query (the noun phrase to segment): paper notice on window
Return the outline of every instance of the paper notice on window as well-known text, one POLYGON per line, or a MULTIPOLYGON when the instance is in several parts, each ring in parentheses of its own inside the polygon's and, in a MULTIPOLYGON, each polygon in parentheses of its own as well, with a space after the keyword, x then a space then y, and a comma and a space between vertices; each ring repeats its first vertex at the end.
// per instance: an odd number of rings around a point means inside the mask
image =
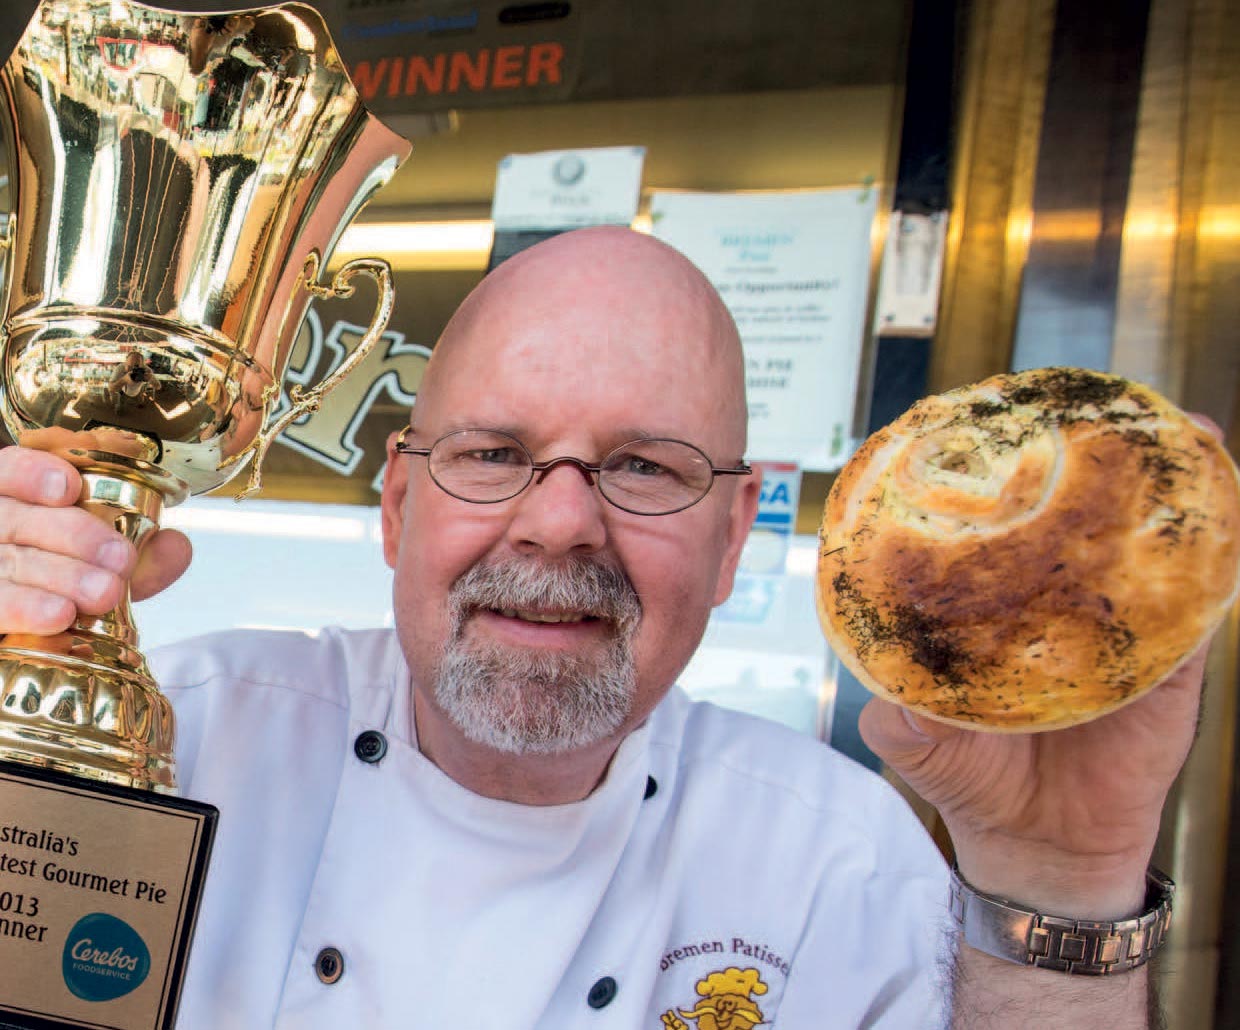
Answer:
POLYGON ((652 197, 653 233, 691 258, 719 290, 739 328, 745 352, 749 411, 749 456, 756 460, 793 461, 810 470, 838 469, 847 456, 862 356, 876 194, 871 189, 839 189, 796 193, 717 194, 657 192, 652 197))
POLYGON ((507 155, 499 162, 491 215, 497 231, 543 230, 563 230, 596 225, 630 225, 637 211, 645 149, 639 146, 622 146, 507 155))

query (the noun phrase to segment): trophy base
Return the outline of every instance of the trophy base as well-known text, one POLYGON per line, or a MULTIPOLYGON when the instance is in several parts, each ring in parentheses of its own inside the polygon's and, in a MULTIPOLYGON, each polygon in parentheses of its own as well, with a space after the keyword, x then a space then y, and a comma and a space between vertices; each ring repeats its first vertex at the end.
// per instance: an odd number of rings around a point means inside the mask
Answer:
POLYGON ((175 790, 173 751, 174 719, 170 704, 157 688, 138 652, 79 623, 66 632, 53 637, 7 635, 0 646, 0 760, 61 772, 86 780, 160 792, 175 790))
POLYGON ((172 1030, 218 815, 214 806, 0 762, 0 809, 5 815, 0 835, 0 1026, 33 1030, 68 1028, 172 1030))

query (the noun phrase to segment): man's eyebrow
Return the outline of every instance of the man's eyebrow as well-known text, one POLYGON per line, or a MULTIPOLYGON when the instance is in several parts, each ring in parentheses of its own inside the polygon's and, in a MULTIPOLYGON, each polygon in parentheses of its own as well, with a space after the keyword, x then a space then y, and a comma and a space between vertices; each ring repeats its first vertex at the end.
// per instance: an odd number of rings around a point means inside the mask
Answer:
MULTIPOLYGON (((534 444, 538 427, 520 426, 511 423, 495 422, 479 419, 467 419, 452 417, 445 420, 434 432, 437 437, 464 430, 473 430, 504 433, 520 440, 529 447, 534 444)), ((682 439, 674 433, 635 426, 616 426, 608 429, 603 437, 605 446, 609 448, 640 440, 663 439, 682 439)), ((415 419, 412 432, 419 432, 420 428, 415 419)))
MULTIPOLYGON (((452 417, 442 421, 433 431, 435 436, 440 437, 450 433, 469 430, 504 433, 520 438, 520 433, 514 425, 487 421, 482 419, 469 419, 452 417)), ((419 426, 415 421, 413 427, 414 431, 432 432, 431 430, 419 426)))
POLYGON ((642 440, 679 438, 668 432, 630 426, 619 426, 612 429, 609 433, 609 437, 615 441, 615 445, 620 445, 628 442, 642 440))

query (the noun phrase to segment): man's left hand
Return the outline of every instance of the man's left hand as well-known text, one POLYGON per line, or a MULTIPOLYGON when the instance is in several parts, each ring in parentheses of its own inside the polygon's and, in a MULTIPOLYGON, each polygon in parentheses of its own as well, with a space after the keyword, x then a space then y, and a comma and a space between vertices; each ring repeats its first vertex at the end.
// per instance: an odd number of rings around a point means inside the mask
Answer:
POLYGON ((951 835, 962 876, 977 889, 1007 897, 1044 913, 1087 919, 1123 919, 1141 910, 1144 896, 1144 873, 1153 847, 1166 794, 1184 762, 1194 738, 1206 652, 1205 645, 1159 686, 1123 707, 1093 721, 1065 729, 1032 734, 981 732, 918 717, 891 703, 874 699, 861 715, 861 733, 870 747, 922 797, 937 808, 951 835))

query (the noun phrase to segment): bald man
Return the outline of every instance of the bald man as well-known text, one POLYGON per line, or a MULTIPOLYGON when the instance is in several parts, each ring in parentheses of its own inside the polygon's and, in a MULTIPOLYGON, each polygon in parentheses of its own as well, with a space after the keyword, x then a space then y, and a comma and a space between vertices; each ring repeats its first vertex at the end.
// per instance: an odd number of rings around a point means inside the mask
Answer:
MULTIPOLYGON (((561 236, 517 256, 484 280, 452 319, 435 349, 409 427, 391 438, 382 504, 385 558, 394 571, 395 632, 235 633, 188 643, 156 657, 156 674, 178 709, 178 772, 186 795, 218 804, 222 819, 182 1004, 181 1027, 596 1027, 743 1030, 772 1023, 786 1028, 1059 1025, 1146 1026, 1146 969, 1089 979, 1009 964, 956 941, 949 932, 947 869, 918 823, 887 785, 812 740, 749 717, 690 702, 673 684, 699 643, 711 609, 727 598, 760 488, 743 463, 746 423, 740 341, 720 298, 692 265, 665 245, 626 231, 599 228, 561 236)), ((1148 904, 1145 873, 1164 795, 1191 741, 1201 661, 1144 699, 1092 725, 1038 737, 978 735, 922 722, 875 700, 862 719, 869 742, 944 814, 964 877, 980 890, 1059 917, 1111 921, 1138 915, 1148 904)), ((127 575, 140 595, 166 586, 189 560, 184 539, 162 532, 137 561, 104 526, 73 507, 77 473, 51 455, 15 448, 0 453, 0 483, 8 524, 0 612, 8 631, 51 632, 113 604, 127 575)))

